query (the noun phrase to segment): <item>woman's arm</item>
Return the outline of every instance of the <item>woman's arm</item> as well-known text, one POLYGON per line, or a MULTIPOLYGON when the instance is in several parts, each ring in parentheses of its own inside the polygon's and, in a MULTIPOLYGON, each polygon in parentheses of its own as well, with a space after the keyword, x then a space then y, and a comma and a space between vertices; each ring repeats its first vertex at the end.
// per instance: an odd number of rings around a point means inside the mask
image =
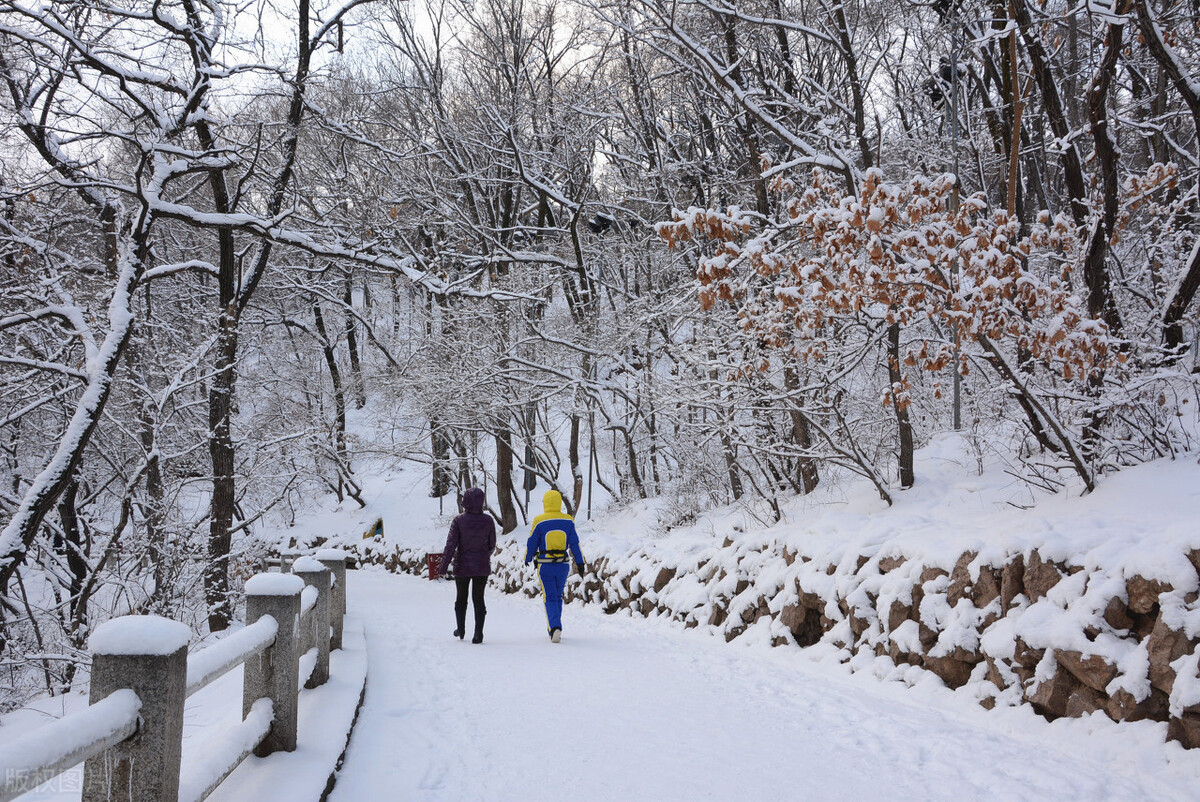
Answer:
POLYGON ((439 569, 439 575, 444 575, 448 572, 451 561, 460 544, 460 534, 457 516, 451 524, 439 569))

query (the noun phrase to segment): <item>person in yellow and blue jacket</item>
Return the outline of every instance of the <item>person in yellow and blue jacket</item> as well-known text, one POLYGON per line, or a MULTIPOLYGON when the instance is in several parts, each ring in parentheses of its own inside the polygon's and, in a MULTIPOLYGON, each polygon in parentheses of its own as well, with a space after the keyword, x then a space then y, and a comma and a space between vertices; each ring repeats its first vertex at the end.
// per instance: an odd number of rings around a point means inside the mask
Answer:
POLYGON ((544 599, 549 634, 552 642, 560 643, 561 631, 562 596, 569 573, 569 559, 573 559, 579 573, 583 575, 585 563, 579 545, 579 540, 572 517, 562 511, 562 497, 558 491, 548 490, 543 497, 544 512, 534 519, 526 550, 525 564, 534 563, 538 572, 544 599))

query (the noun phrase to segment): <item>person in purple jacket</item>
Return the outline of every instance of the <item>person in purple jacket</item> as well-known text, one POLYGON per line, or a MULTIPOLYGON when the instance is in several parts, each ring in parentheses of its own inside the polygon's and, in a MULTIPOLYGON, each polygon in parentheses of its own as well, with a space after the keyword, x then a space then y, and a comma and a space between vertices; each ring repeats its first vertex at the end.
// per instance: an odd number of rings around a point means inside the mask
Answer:
POLYGON ((439 569, 439 575, 444 576, 453 559, 453 572, 457 587, 455 610, 457 627, 453 634, 460 639, 464 638, 468 588, 473 602, 475 630, 471 643, 478 644, 482 642, 485 615, 484 591, 490 571, 490 558, 496 547, 496 532, 493 518, 483 512, 485 493, 480 488, 472 487, 465 491, 462 498, 463 513, 455 517, 451 525, 439 569))

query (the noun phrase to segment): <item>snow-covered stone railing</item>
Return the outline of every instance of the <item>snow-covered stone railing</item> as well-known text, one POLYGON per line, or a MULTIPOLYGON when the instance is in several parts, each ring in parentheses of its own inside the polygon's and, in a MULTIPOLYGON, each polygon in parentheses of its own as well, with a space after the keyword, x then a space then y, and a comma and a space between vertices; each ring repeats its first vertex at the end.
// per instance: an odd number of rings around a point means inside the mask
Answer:
POLYGON ((84 760, 101 753, 137 733, 141 701, 132 690, 120 690, 74 715, 41 727, 5 748, 0 754, 0 763, 4 768, 4 785, 0 796, 5 802, 50 780, 84 760))
POLYGON ((345 602, 345 554, 333 549, 295 560, 292 574, 269 573, 253 576, 245 584, 247 626, 188 657, 189 627, 158 616, 123 616, 99 626, 88 641, 93 656, 89 707, 36 730, 0 752, 0 802, 7 802, 85 760, 82 802, 117 799, 133 802, 202 802, 251 753, 260 756, 297 749, 298 690, 320 686, 328 680, 330 650, 341 648, 345 602), (229 730, 215 732, 195 753, 201 758, 185 767, 181 762, 185 699, 241 664, 244 668, 242 722, 229 730))

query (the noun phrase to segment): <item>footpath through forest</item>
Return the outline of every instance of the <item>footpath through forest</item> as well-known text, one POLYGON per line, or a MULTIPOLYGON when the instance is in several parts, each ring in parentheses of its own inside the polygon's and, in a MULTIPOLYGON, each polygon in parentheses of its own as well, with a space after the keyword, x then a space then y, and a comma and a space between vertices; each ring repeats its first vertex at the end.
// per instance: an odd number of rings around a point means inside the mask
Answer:
POLYGON ((1120 736, 1106 720, 1093 728, 1085 721, 1046 722, 1024 708, 986 712, 945 694, 945 705, 936 696, 810 662, 799 649, 748 647, 656 620, 611 616, 581 604, 566 607, 563 643, 548 642, 540 601, 489 592, 485 643, 453 640, 452 584, 361 570, 350 576, 350 611, 364 622, 369 665, 365 702, 331 799, 336 802, 376 799, 433 800, 695 800, 699 799, 886 800, 1193 800, 1198 780, 1182 765, 1146 766, 1146 750, 1129 748, 1130 729, 1120 736))

